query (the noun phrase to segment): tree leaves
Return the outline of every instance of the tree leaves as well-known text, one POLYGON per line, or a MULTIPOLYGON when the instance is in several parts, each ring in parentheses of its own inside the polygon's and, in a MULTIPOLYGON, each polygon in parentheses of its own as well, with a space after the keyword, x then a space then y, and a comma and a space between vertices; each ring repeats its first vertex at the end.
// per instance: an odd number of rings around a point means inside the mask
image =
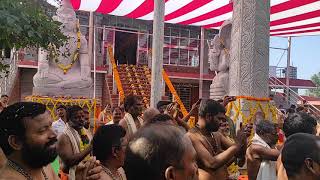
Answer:
MULTIPOLYGON (((55 10, 55 8, 50 5, 44 0, 1 0, 0 7, 0 49, 12 48, 14 47, 18 49, 28 47, 42 47, 46 49, 48 48, 49 43, 53 43, 59 48, 65 42, 67 38, 61 33, 60 28, 61 23, 53 20, 52 17, 48 16, 50 14, 52 15, 55 10)), ((0 73, 6 67, 0 61, 0 73)))
POLYGON ((317 87, 316 89, 311 89, 308 91, 310 95, 320 97, 320 72, 317 72, 319 73, 313 75, 311 78, 311 79, 315 84, 317 87))
POLYGON ((60 22, 55 21, 44 12, 41 8, 39 4, 46 4, 40 0, 36 1, 32 0, 1 0, 0 7, 0 49, 16 47, 16 48, 33 47, 40 47, 47 48, 50 42, 54 44, 59 47, 65 42, 66 38, 59 30, 60 22))

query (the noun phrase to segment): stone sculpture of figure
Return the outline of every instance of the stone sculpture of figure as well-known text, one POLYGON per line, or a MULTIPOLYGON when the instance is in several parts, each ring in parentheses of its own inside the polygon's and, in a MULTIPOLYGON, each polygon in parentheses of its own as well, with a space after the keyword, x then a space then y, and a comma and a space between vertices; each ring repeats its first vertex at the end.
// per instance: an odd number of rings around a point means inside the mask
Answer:
MULTIPOLYGON (((92 83, 90 62, 88 54, 87 41, 81 33, 77 25, 78 20, 69 0, 63 0, 56 13, 55 20, 62 23, 61 30, 64 35, 68 37, 67 42, 56 51, 58 55, 54 57, 49 56, 50 52, 42 49, 39 50, 38 61, 38 70, 33 79, 34 86, 33 93, 34 95, 51 96, 57 95, 72 96, 82 96, 89 97, 91 92, 92 83), (75 56, 77 50, 78 56, 75 56)), ((50 53, 55 52, 53 49, 50 53)))
POLYGON ((216 100, 225 98, 223 97, 227 95, 228 95, 229 89, 229 66, 230 56, 231 34, 232 24, 231 20, 226 20, 222 25, 220 30, 219 35, 216 35, 211 44, 211 46, 209 49, 209 56, 210 70, 217 72, 210 86, 210 98, 216 100))

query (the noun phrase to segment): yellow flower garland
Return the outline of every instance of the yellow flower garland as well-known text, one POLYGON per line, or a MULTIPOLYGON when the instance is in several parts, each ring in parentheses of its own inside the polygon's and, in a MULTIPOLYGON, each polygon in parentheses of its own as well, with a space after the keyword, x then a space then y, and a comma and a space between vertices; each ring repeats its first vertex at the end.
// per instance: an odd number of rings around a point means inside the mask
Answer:
MULTIPOLYGON (((90 146, 90 143, 84 143, 81 139, 80 137, 80 145, 79 143, 80 148, 80 152, 84 151, 86 149, 90 146)), ((85 136, 88 137, 85 131, 84 130, 83 128, 81 131, 81 136, 85 136)), ((90 155, 87 155, 85 158, 87 161, 90 157, 90 155)))
POLYGON ((181 111, 184 117, 187 116, 188 113, 183 103, 177 93, 173 85, 170 80, 169 76, 167 74, 164 69, 162 69, 162 73, 163 79, 168 87, 170 91, 174 97, 176 102, 180 105, 181 111))
POLYGON ((55 45, 50 43, 49 46, 49 59, 54 60, 59 68, 62 70, 63 70, 64 74, 65 74, 71 69, 73 65, 79 58, 79 53, 81 46, 81 39, 80 24, 78 19, 77 26, 77 48, 73 54, 72 56, 72 60, 70 64, 66 65, 65 65, 59 61, 59 55, 57 51, 57 49, 55 45))
POLYGON ((272 120, 275 122, 277 119, 277 111, 276 107, 273 106, 268 102, 272 99, 268 98, 258 98, 247 96, 237 96, 237 100, 234 102, 230 102, 227 107, 226 114, 228 116, 232 115, 231 114, 231 110, 234 110, 235 113, 233 117, 233 121, 236 122, 239 116, 242 118, 243 125, 248 124, 246 123, 251 123, 254 116, 258 110, 259 109, 263 112, 267 120, 269 117, 269 112, 270 112, 272 116, 272 120), (250 112, 248 116, 245 116, 241 109, 241 106, 240 99, 244 99, 248 101, 249 112, 250 112), (263 107, 262 102, 266 102, 266 105, 264 106, 263 107), (253 105, 253 102, 255 102, 255 105, 253 105))
POLYGON ((123 88, 120 78, 119 73, 117 69, 117 64, 116 66, 115 60, 113 54, 113 50, 111 46, 109 44, 108 47, 108 52, 112 66, 113 72, 114 74, 114 78, 116 83, 120 98, 120 102, 124 102, 123 101, 125 97, 123 88))
MULTIPOLYGON (((239 166, 234 162, 230 165, 229 165, 227 169, 229 176, 237 176, 237 173, 239 173, 239 166)), ((232 142, 234 143, 234 140, 231 138, 227 136, 227 140, 228 139, 232 142)))

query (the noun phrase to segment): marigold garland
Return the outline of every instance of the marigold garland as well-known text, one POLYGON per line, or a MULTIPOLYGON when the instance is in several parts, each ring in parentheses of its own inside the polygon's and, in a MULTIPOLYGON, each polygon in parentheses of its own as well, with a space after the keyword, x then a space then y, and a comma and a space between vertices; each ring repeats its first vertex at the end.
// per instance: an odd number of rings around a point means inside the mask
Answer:
MULTIPOLYGON (((81 132, 80 137, 81 135, 79 147, 80 147, 80 152, 84 151, 86 149, 90 146, 90 142, 88 138, 88 136, 84 129, 82 129, 81 132)), ((85 160, 88 160, 90 157, 90 155, 87 155, 85 158, 85 160)))
POLYGON ((112 47, 110 45, 106 46, 108 47, 108 52, 112 66, 113 74, 114 74, 114 78, 116 83, 120 98, 120 102, 124 102, 123 101, 125 97, 123 88, 120 78, 119 73, 117 69, 117 66, 115 62, 115 59, 114 59, 112 47))
POLYGON ((168 87, 170 91, 174 97, 177 103, 180 105, 181 111, 184 117, 187 116, 188 113, 183 103, 177 93, 169 78, 169 77, 163 68, 162 73, 163 79, 168 87))
POLYGON ((258 110, 259 109, 263 112, 267 119, 269 118, 269 114, 270 112, 272 116, 272 120, 275 122, 277 119, 277 112, 276 107, 272 106, 269 102, 272 98, 257 98, 249 96, 236 96, 237 100, 234 102, 230 102, 227 107, 226 113, 227 117, 231 115, 231 111, 234 110, 233 112, 235 113, 233 117, 233 121, 236 122, 239 116, 240 116, 244 125, 248 123, 251 123, 254 116, 258 110), (244 99, 248 101, 249 113, 248 117, 242 112, 241 103, 240 99, 244 99), (262 102, 266 102, 266 103, 263 107, 262 102))

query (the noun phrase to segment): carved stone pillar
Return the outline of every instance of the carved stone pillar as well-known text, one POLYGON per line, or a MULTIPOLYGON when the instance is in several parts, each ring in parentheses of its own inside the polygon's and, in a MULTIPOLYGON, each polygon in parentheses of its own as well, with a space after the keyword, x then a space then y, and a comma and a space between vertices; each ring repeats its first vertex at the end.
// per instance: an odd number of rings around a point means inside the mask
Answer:
POLYGON ((241 95, 259 97, 268 97, 269 93, 268 83, 269 73, 269 45, 270 1, 266 0, 234 0, 233 17, 232 37, 230 71, 230 95, 241 95))
MULTIPOLYGON (((231 48, 229 88, 229 94, 235 96, 251 96, 259 98, 265 97, 269 97, 269 87, 268 83, 269 75, 269 46, 270 0, 233 0, 233 22, 231 40, 231 48)), ((247 116, 250 114, 247 100, 239 99, 241 103, 241 111, 247 116)), ((242 118, 239 116, 240 122, 242 118)))

